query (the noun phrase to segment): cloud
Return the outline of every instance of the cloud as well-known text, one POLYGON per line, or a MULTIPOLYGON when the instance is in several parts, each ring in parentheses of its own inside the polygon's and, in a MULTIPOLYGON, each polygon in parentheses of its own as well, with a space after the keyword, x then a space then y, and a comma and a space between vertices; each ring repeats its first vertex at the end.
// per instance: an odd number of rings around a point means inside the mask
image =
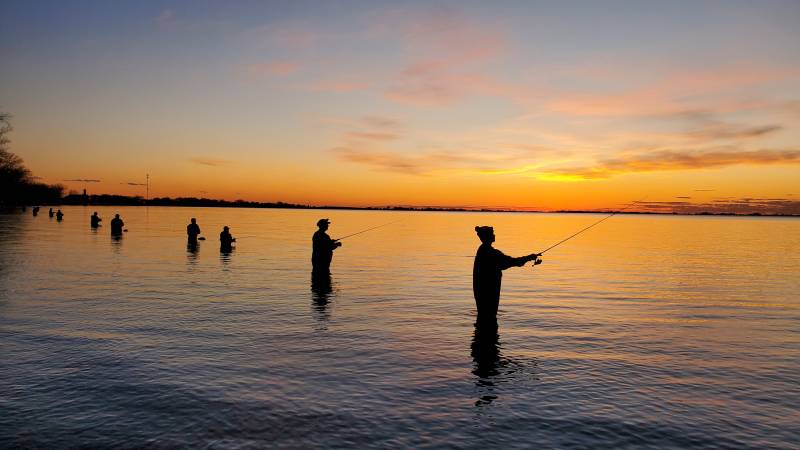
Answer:
POLYGON ((362 121, 368 126, 376 128, 387 129, 393 129, 397 128, 401 125, 399 121, 394 119, 382 116, 374 115, 369 115, 362 118, 362 121))
MULTIPOLYGON (((662 74, 650 74, 649 80, 636 87, 602 92, 579 92, 555 88, 543 93, 547 96, 544 104, 548 110, 566 115, 612 117, 646 117, 690 114, 707 110, 723 112, 769 108, 792 108, 791 102, 776 103, 743 98, 742 94, 750 89, 795 79, 800 73, 800 69, 792 66, 772 66, 764 65, 723 65, 697 70, 670 71, 667 67, 662 74)), ((618 78, 623 79, 627 74, 620 72, 618 78)))
POLYGON ((682 199, 691 199, 691 197, 687 196, 678 196, 675 198, 682 199))
POLYGON ((272 76, 287 76, 299 70, 300 65, 294 62, 288 61, 271 61, 273 62, 256 63, 248 65, 246 69, 247 74, 252 77, 258 77, 267 75, 272 76))
POLYGON ((175 16, 174 10, 170 9, 164 9, 152 20, 158 24, 164 24, 169 22, 173 20, 175 16))
POLYGON ((700 141, 727 140, 736 140, 761 137, 783 129, 782 125, 747 126, 718 122, 710 122, 697 129, 687 132, 686 136, 692 139, 700 141))
POLYGON ((349 139, 362 139, 366 140, 387 141, 396 140, 400 136, 394 133, 380 132, 353 132, 349 132, 344 136, 349 139))
POLYGON ((410 56, 396 75, 389 76, 389 82, 384 91, 384 97, 397 103, 420 106, 443 106, 455 103, 469 96, 492 90, 492 86, 501 84, 488 77, 485 73, 506 50, 505 34, 485 21, 470 20, 451 8, 440 8, 412 14, 396 11, 375 19, 374 26, 404 45, 403 53, 410 56))
POLYGON ((628 155, 602 160, 591 166, 565 168, 549 171, 551 174, 574 177, 581 179, 600 179, 609 178, 617 174, 679 170, 689 170, 721 167, 744 164, 757 165, 780 164, 800 164, 800 150, 773 150, 769 149, 748 151, 729 150, 721 149, 712 151, 670 150, 665 150, 628 155))
POLYGON ((124 183, 120 183, 123 184, 131 186, 146 186, 146 183, 131 182, 128 182, 124 183))
POLYGON ((346 161, 362 164, 372 167, 379 170, 409 174, 422 174, 431 169, 430 159, 413 156, 407 156, 401 155, 391 152, 383 152, 367 151, 344 147, 338 147, 331 150, 339 157, 346 161))
POLYGON ((388 150, 354 146, 341 146, 331 150, 337 157, 345 161, 365 165, 377 170, 414 175, 427 175, 444 172, 463 172, 490 175, 498 175, 528 172, 537 168, 539 164, 525 164, 521 167, 515 167, 530 159, 528 154, 524 152, 501 154, 488 151, 466 151, 446 150, 422 153, 404 153, 388 150), (508 170, 509 165, 517 168, 508 170))
POLYGON ((102 181, 98 179, 66 179, 62 181, 73 182, 93 183, 98 183, 102 181))
POLYGON ((654 201, 642 202, 637 205, 639 210, 658 212, 671 212, 687 214, 711 213, 720 214, 767 214, 800 215, 800 201, 780 198, 733 198, 717 199, 709 202, 695 203, 683 201, 679 202, 673 201, 654 201))
POLYGON ((190 159, 190 161, 196 164, 204 165, 209 166, 223 166, 228 165, 232 163, 232 161, 223 159, 211 158, 199 157, 195 157, 190 159))
POLYGON ((303 87, 306 89, 317 92, 340 93, 347 93, 366 90, 370 88, 370 83, 361 81, 355 81, 340 79, 333 79, 329 80, 319 80, 305 86, 303 87))

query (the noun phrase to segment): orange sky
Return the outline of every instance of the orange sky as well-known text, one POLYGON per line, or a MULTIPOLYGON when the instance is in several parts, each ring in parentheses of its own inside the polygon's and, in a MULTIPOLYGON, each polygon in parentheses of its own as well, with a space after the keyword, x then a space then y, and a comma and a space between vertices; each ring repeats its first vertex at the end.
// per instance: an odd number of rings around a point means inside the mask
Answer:
POLYGON ((6 51, 0 107, 13 115, 12 148, 42 180, 93 193, 144 195, 145 174, 151 175, 151 196, 189 196, 326 205, 384 206, 395 205, 515 208, 545 210, 615 208, 647 195, 646 209, 664 211, 800 212, 800 5, 775 2, 769 6, 703 3, 687 16, 686 5, 578 7, 537 4, 371 4, 265 9, 242 4, 200 6, 192 3, 97 5, 89 15, 58 5, 11 4, 0 21, 0 36, 20 44, 6 51))

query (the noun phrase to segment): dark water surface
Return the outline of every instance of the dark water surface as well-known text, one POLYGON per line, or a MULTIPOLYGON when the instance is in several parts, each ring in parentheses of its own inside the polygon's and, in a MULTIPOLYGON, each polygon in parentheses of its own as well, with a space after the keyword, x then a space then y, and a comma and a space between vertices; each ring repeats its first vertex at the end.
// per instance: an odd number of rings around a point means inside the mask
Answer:
POLYGON ((498 248, 513 256, 540 250, 599 218, 589 215, 434 213, 178 208, 66 208, 62 224, 41 215, 0 215, 0 446, 6 448, 175 448, 402 448, 797 448, 800 443, 800 220, 771 218, 617 216, 544 256, 544 265, 506 270, 498 330, 475 330, 470 257, 478 246, 474 225, 495 225, 498 248), (331 217, 333 238, 402 218, 402 222, 348 239, 335 255, 330 286, 310 284, 310 239, 319 217, 331 217), (184 226, 195 216, 208 239, 195 252, 187 251, 184 226), (216 237, 224 224, 241 237, 233 254, 220 255, 216 237), (111 240, 107 223, 119 211, 130 231, 119 241, 111 240), (97 209, 106 225, 96 232, 89 229, 89 214, 97 209))

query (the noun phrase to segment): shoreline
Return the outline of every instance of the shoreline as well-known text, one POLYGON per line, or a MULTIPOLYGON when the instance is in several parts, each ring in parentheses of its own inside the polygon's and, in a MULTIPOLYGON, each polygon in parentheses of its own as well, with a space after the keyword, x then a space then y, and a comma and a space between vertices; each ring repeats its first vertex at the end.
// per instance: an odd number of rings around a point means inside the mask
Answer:
POLYGON ((550 214, 613 214, 640 215, 679 216, 711 216, 734 217, 775 217, 798 218, 800 215, 792 214, 738 213, 703 211, 694 213, 686 212, 629 211, 609 209, 601 210, 559 210, 553 211, 531 210, 520 210, 501 208, 460 208, 438 207, 388 206, 367 206, 305 205, 280 202, 258 202, 239 200, 235 201, 219 200, 200 198, 157 198, 146 200, 140 197, 132 197, 113 195, 96 195, 86 196, 73 194, 65 197, 61 203, 43 204, 38 206, 113 206, 160 207, 200 207, 266 209, 303 209, 326 210, 381 211, 436 212, 517 213, 550 214))

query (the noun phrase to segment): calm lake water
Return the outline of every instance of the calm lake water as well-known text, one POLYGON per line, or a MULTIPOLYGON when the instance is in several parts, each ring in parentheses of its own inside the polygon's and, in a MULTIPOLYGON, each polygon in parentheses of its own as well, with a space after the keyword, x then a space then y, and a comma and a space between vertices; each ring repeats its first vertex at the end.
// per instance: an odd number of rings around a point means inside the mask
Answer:
POLYGON ((451 213, 132 207, 66 207, 63 223, 41 215, 0 215, 0 446, 7 448, 176 448, 403 448, 799 448, 800 428, 800 219, 618 215, 545 255, 543 265, 506 270, 497 332, 476 332, 471 284, 472 256, 479 245, 474 225, 494 225, 498 249, 515 256, 540 250, 602 217, 593 215, 451 213), (331 290, 310 285, 310 242, 317 218, 330 217, 332 238, 396 220, 400 222, 345 240, 333 257, 331 290), (207 237, 196 252, 186 251, 185 226, 195 216, 207 237), (230 255, 220 255, 217 238, 224 224, 240 239, 230 255), (110 239, 108 221, 119 211, 129 230, 119 242, 110 239), (96 232, 89 228, 89 215, 97 209, 106 224, 96 232))

